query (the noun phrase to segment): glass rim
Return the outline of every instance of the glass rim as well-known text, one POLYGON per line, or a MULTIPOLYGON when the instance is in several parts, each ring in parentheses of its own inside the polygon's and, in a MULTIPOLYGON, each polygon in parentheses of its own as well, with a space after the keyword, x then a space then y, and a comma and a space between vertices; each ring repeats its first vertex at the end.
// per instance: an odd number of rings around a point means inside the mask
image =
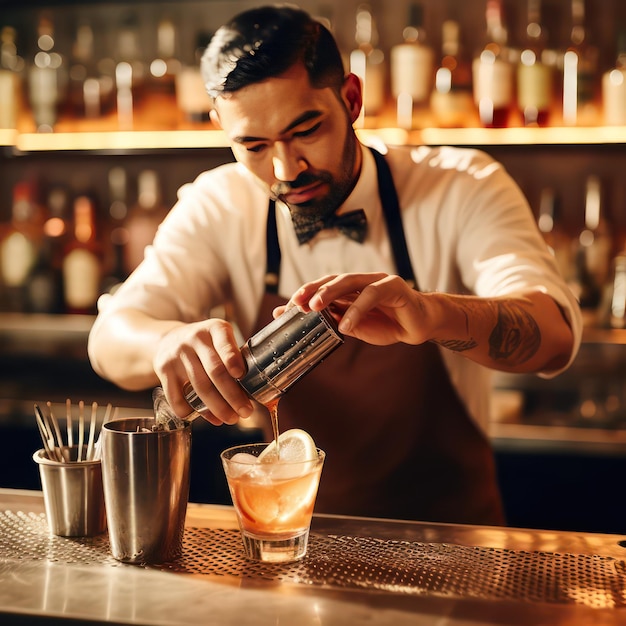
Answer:
POLYGON ((102 429, 112 433, 134 436, 165 435, 173 434, 179 431, 184 432, 188 430, 191 426, 191 422, 185 422, 183 427, 177 428, 154 430, 137 430, 137 427, 147 428, 151 424, 156 424, 156 418, 147 416, 130 416, 126 417, 118 417, 102 424, 102 429), (125 429, 124 425, 128 426, 133 423, 134 429, 125 429))
MULTIPOLYGON (((273 442, 255 442, 257 443, 240 444, 227 448, 220 453, 220 460, 228 462, 232 462, 232 457, 238 452, 244 452, 246 449, 263 450, 273 442), (225 456, 230 453, 230 457, 225 456)), ((326 452, 320 448, 316 446, 317 457, 305 460, 291 461, 283 461, 283 465, 293 465, 311 463, 316 463, 325 460, 326 452)), ((235 461, 234 463, 244 465, 251 465, 248 463, 235 461)))

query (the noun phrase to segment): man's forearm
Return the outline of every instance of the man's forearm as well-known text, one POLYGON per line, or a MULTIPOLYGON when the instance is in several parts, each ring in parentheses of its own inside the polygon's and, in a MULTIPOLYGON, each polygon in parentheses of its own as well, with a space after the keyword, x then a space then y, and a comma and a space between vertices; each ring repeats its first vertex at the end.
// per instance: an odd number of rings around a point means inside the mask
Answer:
POLYGON ((180 326, 183 322, 167 320, 157 320, 137 311, 123 310, 111 314, 104 319, 97 321, 89 337, 88 350, 91 363, 96 373, 123 388, 131 390, 145 389, 157 385, 159 381, 153 369, 153 358, 161 338, 174 328, 180 326))
POLYGON ((436 332, 432 340, 443 347, 459 353, 490 368, 513 372, 530 372, 557 369, 566 364, 572 349, 572 335, 571 330, 560 309, 551 297, 541 293, 532 293, 524 297, 487 299, 465 296, 453 296, 442 294, 429 294, 436 299, 430 303, 440 310, 436 313, 443 322, 436 332))

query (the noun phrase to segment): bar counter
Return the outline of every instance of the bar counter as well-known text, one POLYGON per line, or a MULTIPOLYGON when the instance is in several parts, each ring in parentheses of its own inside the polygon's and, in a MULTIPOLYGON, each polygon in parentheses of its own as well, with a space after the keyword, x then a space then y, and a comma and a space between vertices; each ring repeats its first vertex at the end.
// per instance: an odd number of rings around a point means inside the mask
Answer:
POLYGON ((243 557, 235 516, 232 507, 191 503, 188 508, 183 555, 173 563, 149 567, 121 564, 110 556, 107 533, 94 538, 60 538, 48 533, 41 492, 4 489, 0 491, 0 624, 66 623, 272 625, 320 626, 369 624, 453 625, 486 624, 526 625, 553 624, 626 624, 626 536, 439 524, 315 515, 307 558, 295 564, 254 564, 243 557))

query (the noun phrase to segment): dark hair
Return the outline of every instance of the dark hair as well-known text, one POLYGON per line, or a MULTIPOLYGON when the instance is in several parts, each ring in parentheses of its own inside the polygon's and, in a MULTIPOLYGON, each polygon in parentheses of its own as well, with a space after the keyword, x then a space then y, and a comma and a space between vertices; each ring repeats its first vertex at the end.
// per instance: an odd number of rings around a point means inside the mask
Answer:
POLYGON ((298 62, 302 62, 308 73, 312 87, 330 87, 338 91, 343 83, 344 71, 341 55, 332 34, 320 23, 303 10, 290 6, 266 6, 242 12, 217 30, 204 54, 201 62, 202 74, 208 94, 213 98, 225 93, 234 92, 246 86, 281 74, 298 62))

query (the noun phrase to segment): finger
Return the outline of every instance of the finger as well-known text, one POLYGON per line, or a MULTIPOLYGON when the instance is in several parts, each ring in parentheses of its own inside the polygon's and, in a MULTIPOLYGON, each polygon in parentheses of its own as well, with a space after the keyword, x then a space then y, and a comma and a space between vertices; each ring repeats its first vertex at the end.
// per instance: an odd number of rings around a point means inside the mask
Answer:
POLYGON ((326 275, 314 281, 311 281, 301 286, 292 296, 287 305, 287 309, 293 306, 297 306, 306 312, 310 309, 310 299, 322 286, 336 279, 338 275, 326 275))
POLYGON ((337 276, 320 285, 309 301, 310 307, 316 311, 329 306, 332 302, 337 301, 348 296, 358 296, 362 290, 372 283, 380 280, 388 276, 383 273, 368 273, 366 274, 345 274, 337 276))
POLYGON ((273 319, 277 319, 281 315, 287 310, 287 306, 286 305, 282 305, 273 309, 272 314, 273 319))
POLYGON ((160 380, 163 391, 171 408, 178 418, 182 419, 188 416, 193 410, 185 398, 182 390, 187 379, 183 369, 182 375, 170 375, 163 372, 159 375, 160 380))
POLYGON ((232 325, 224 321, 222 324, 216 324, 211 327, 211 343, 231 377, 235 378, 239 378, 244 375, 246 370, 245 363, 237 343, 232 325))
POLYGON ((223 395, 222 390, 217 388, 212 382, 203 377, 202 380, 198 380, 190 379, 190 383, 194 389, 194 391, 204 406, 203 408, 196 407, 198 412, 208 421, 213 424, 220 423, 234 424, 238 421, 240 416, 223 395))
POLYGON ((403 280, 396 276, 385 276, 379 280, 366 285, 346 310, 339 324, 339 330, 345 334, 351 334, 366 317, 374 315, 389 317, 388 313, 392 310, 406 305, 406 292, 408 288, 403 280))

